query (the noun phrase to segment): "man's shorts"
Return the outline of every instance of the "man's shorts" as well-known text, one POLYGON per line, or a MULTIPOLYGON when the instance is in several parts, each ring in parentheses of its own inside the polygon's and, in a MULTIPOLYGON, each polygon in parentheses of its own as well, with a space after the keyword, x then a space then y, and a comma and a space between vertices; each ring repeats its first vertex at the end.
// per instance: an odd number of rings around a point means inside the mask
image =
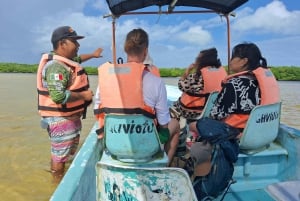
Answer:
POLYGON ((65 162, 67 161, 69 156, 73 154, 74 154, 77 149, 79 143, 79 139, 82 126, 81 121, 80 119, 71 120, 61 117, 48 117, 44 119, 48 122, 48 129, 47 127, 48 132, 51 142, 51 155, 52 161, 57 162, 65 162))

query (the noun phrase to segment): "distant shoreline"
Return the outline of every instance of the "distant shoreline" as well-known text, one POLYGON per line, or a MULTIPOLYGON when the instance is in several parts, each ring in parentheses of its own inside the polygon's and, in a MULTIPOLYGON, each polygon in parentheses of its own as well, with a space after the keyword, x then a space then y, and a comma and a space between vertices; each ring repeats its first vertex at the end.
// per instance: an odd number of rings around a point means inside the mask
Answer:
MULTIPOLYGON (((300 67, 294 66, 279 66, 275 67, 270 67, 270 68, 277 80, 282 81, 300 81, 300 67)), ((37 72, 38 64, 29 64, 7 63, 1 63, 0 61, 0 73, 35 73, 37 72)), ((159 68, 161 77, 179 77, 185 72, 185 68, 173 67, 175 68, 159 68)), ((97 75, 98 71, 97 67, 84 67, 88 75, 97 75)))

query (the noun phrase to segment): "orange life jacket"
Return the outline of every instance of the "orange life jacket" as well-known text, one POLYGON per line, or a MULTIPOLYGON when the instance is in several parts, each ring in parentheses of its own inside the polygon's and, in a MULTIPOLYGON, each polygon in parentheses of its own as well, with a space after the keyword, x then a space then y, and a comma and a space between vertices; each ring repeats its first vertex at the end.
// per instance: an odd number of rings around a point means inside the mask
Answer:
MULTIPOLYGON (((279 87, 275 77, 274 76, 270 69, 260 67, 252 71, 245 71, 228 76, 225 81, 226 81, 234 77, 251 73, 252 74, 256 77, 260 91, 261 97, 260 104, 258 105, 265 105, 275 103, 280 101, 279 87)), ((244 129, 250 114, 230 114, 229 116, 225 118, 224 122, 236 128, 244 129)))
POLYGON ((43 54, 41 59, 39 65, 37 73, 37 81, 38 103, 38 108, 40 115, 44 117, 55 116, 70 116, 74 114, 82 114, 84 119, 86 112, 87 106, 91 103, 83 100, 79 100, 72 102, 68 102, 65 104, 58 104, 52 101, 49 95, 48 89, 43 86, 43 75, 42 75, 44 67, 45 67, 47 62, 51 60, 55 60, 64 64, 65 64, 66 68, 70 68, 73 72, 74 78, 72 85, 67 88, 69 90, 74 92, 78 92, 85 91, 89 89, 89 84, 88 77, 84 69, 78 63, 58 55, 48 54, 43 54))
POLYGON ((101 102, 98 108, 94 110, 94 113, 99 122, 99 129, 97 133, 103 132, 105 114, 113 113, 120 114, 142 114, 151 118, 155 119, 155 113, 154 108, 146 105, 144 101, 142 88, 142 84, 143 74, 145 67, 143 64, 139 64, 134 62, 123 64, 119 64, 115 65, 107 62, 99 67, 98 70, 99 79, 98 83, 100 95, 101 102))
POLYGON ((200 70, 204 81, 204 86, 203 90, 200 91, 200 94, 195 94, 183 92, 179 100, 179 102, 183 108, 185 108, 191 110, 195 110, 200 113, 203 109, 206 103, 207 99, 210 94, 211 93, 215 91, 220 91, 222 87, 221 86, 222 81, 224 80, 227 75, 227 73, 224 67, 217 68, 208 66, 209 67, 205 67, 200 70))

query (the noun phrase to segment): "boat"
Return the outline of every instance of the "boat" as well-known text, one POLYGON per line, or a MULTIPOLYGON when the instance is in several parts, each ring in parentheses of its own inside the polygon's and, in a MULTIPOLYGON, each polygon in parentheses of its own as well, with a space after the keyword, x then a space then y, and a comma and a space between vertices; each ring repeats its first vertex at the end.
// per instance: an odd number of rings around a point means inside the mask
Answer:
MULTIPOLYGON (((197 201, 191 180, 184 169, 173 167, 166 167, 167 162, 167 156, 162 150, 157 137, 155 133, 140 140, 130 138, 130 135, 118 136, 119 142, 109 143, 109 139, 113 140, 113 135, 108 135, 105 142, 97 138, 98 121, 93 127, 54 193, 51 197, 50 201, 96 201, 105 200, 150 201, 167 200, 178 201, 197 201), (143 142, 147 142, 147 146, 143 146, 143 142)), ((300 201, 300 143, 300 130, 289 126, 280 122, 281 102, 265 106, 258 106, 252 111, 240 143, 241 151, 238 156, 238 160, 234 165, 233 182, 224 193, 217 197, 209 200, 240 201, 300 201)), ((212 12, 225 16, 229 29, 229 16, 233 10, 247 2, 247 0, 234 0, 222 1, 208 0, 204 1, 192 0, 155 0, 151 1, 107 0, 108 5, 112 13, 113 21, 113 31, 115 19, 123 15, 140 14, 200 13, 212 12), (206 8, 204 11, 174 11, 175 6, 206 8), (154 5, 160 8, 155 12, 132 12, 138 9, 154 5), (162 12, 160 6, 168 6, 168 11, 162 12)), ((168 99, 170 104, 182 94, 176 86, 167 85, 168 99)), ((146 121, 144 117, 136 115, 130 118, 130 122, 146 121)), ((211 96, 205 107, 204 111, 209 111, 215 97, 211 96)), ((108 117, 113 121, 123 122, 115 114, 108 117)), ((115 50, 113 48, 113 61, 117 62, 115 50)), ((228 56, 230 53, 230 45, 228 41, 228 56)), ((230 35, 228 30, 228 38, 230 42, 230 35)), ((115 42, 113 33, 113 47, 115 42)))

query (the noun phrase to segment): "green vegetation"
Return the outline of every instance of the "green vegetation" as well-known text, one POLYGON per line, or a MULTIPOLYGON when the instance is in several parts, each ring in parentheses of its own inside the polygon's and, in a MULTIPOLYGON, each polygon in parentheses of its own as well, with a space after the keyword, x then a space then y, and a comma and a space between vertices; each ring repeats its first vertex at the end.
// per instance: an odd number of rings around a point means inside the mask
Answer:
MULTIPOLYGON (((277 67, 272 67, 271 69, 275 76, 277 80, 286 81, 300 81, 300 67, 292 66, 289 67, 285 66, 279 66, 277 67)), ((38 66, 38 64, 28 64, 8 63, 0 63, 0 73, 36 73, 38 66)), ((162 77, 178 77, 182 75, 186 69, 182 68, 160 68, 160 73, 162 77)), ((97 68, 95 67, 85 67, 86 70, 89 75, 97 75, 97 68)))
POLYGON ((0 72, 3 73, 35 73, 37 70, 38 65, 37 64, 33 65, 27 64, 8 63, 0 63, 0 72))
POLYGON ((271 68, 271 69, 277 80, 295 81, 300 81, 300 68, 298 67, 292 66, 290 67, 281 67, 271 68))
MULTIPOLYGON (((36 73, 38 68, 38 64, 27 64, 9 63, 0 63, 0 73, 36 73)), ((97 75, 97 68, 93 67, 85 67, 86 70, 88 74, 93 75, 97 75)))
POLYGON ((178 77, 182 75, 185 71, 185 69, 183 68, 160 68, 159 71, 160 69, 160 73, 161 77, 178 77))

